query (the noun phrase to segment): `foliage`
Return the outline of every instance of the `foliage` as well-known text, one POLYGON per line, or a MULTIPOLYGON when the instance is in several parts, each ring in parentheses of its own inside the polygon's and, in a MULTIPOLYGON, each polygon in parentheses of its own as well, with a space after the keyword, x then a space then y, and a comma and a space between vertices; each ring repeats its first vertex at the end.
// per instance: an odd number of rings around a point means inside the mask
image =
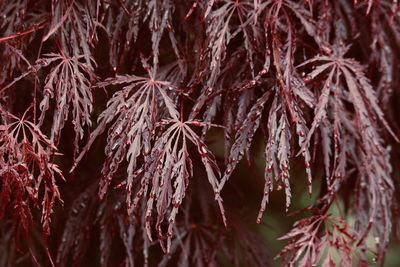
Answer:
POLYGON ((271 264, 267 244, 258 236, 269 215, 266 209, 298 209, 296 188, 307 192, 316 201, 298 210, 312 215, 297 220, 290 231, 281 238, 290 241, 275 258, 283 257, 282 265, 316 266, 369 265, 371 254, 382 266, 391 240, 399 235, 400 171, 397 163, 399 159, 399 85, 400 5, 397 0, 366 1, 290 0, 122 0, 114 1, 0 0, 0 230, 2 234, 0 265, 10 266, 33 263, 43 265, 81 265, 95 261, 102 266, 132 265, 267 266, 271 264), (245 185, 241 185, 244 157, 256 178, 245 177, 245 185), (264 163, 264 179, 259 179, 257 163, 261 156, 264 163), (261 200, 258 216, 254 216, 254 196, 261 200), (346 213, 332 214, 332 206, 342 206, 346 213), (285 203, 275 191, 284 191, 285 203), (318 198, 312 188, 319 188, 318 198))

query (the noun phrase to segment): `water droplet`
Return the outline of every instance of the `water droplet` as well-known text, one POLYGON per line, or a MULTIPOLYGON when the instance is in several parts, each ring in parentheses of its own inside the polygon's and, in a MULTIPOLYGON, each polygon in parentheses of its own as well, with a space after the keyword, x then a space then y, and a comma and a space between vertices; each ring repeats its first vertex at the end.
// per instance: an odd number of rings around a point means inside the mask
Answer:
POLYGON ((272 171, 272 167, 270 165, 267 170, 270 174, 272 171))
POLYGON ((119 202, 114 206, 114 210, 118 210, 121 206, 121 203, 119 202))
POLYGON ((204 154, 202 155, 203 157, 207 155, 207 150, 205 146, 201 146, 201 152, 204 154))
POLYGON ((281 183, 278 183, 277 187, 277 191, 279 191, 283 188, 282 187, 281 183))

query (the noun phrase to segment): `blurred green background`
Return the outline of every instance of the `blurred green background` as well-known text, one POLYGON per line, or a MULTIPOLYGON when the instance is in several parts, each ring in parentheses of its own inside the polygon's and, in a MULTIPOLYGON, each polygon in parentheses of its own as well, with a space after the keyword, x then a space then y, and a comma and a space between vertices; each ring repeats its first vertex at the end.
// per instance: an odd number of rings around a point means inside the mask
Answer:
MULTIPOLYGON (((245 201, 237 201, 237 209, 246 209, 254 219, 255 226, 254 230, 259 233, 270 253, 272 266, 281 266, 281 258, 274 260, 272 259, 288 244, 288 240, 278 240, 278 238, 288 233, 292 228, 295 221, 310 216, 310 213, 301 213, 291 216, 288 215, 293 212, 311 205, 318 198, 320 193, 322 173, 313 173, 313 183, 312 198, 309 197, 307 182, 304 169, 304 163, 300 156, 298 161, 291 163, 290 177, 292 198, 290 207, 287 213, 285 211, 285 193, 283 189, 279 191, 275 190, 270 194, 270 201, 267 205, 260 226, 255 225, 263 194, 264 184, 264 172, 265 164, 264 149, 265 145, 261 138, 255 138, 251 150, 250 167, 245 156, 241 161, 227 184, 235 185, 244 194, 238 198, 245 198, 245 201)), ((223 131, 219 129, 211 129, 206 138, 210 148, 218 158, 223 159, 224 155, 223 131)), ((400 267, 400 242, 394 239, 393 233, 390 239, 392 239, 387 252, 385 262, 383 266, 390 267, 400 267)), ((331 206, 329 213, 340 218, 340 213, 336 204, 331 206)), ((224 202, 233 201, 238 196, 230 196, 222 194, 224 202)), ((379 264, 373 262, 373 255, 370 253, 367 260, 371 266, 379 266, 379 264)), ((347 223, 352 225, 354 218, 350 213, 345 216, 347 223)), ((369 236, 366 242, 372 247, 374 247, 373 237, 369 236)), ((340 210, 344 212, 344 203, 339 198, 340 210)), ((338 254, 333 253, 336 263, 340 262, 340 258, 338 254)))

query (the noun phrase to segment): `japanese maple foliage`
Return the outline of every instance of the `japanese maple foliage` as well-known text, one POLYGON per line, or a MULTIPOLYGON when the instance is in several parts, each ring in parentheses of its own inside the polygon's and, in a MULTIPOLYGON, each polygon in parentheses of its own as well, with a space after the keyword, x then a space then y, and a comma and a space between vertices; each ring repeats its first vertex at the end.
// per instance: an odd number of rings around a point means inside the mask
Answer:
POLYGON ((297 220, 279 240, 289 240, 275 259, 282 258, 282 265, 315 266, 363 266, 377 262, 383 266, 390 242, 399 237, 400 172, 399 165, 399 110, 400 4, 397 0, 305 0, 120 0, 116 1, 54 0, 0 0, 0 234, 0 266, 30 265, 77 266, 95 262, 101 266, 173 266, 267 266, 274 263, 269 254, 273 247, 259 236, 267 229, 272 210, 279 210, 282 218, 291 210, 297 220), (313 199, 313 203, 300 202, 302 194, 313 199))

